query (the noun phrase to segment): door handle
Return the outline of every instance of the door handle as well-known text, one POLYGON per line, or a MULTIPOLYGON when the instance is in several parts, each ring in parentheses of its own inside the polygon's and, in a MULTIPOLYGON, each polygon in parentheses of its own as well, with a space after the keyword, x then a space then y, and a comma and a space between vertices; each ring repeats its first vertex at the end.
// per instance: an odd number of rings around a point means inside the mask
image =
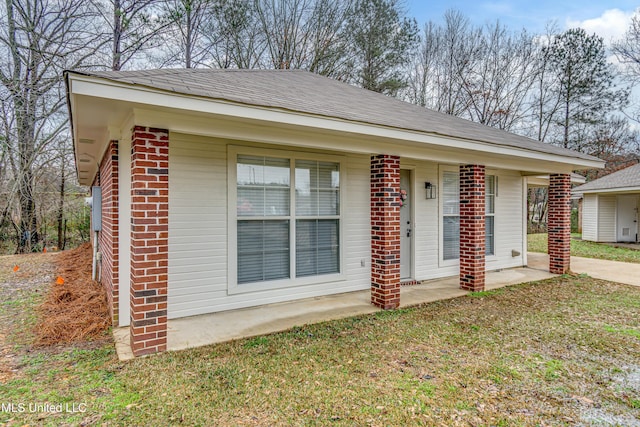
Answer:
POLYGON ((406 234, 407 232, 407 237, 411 237, 411 231, 413 231, 409 228, 407 228, 406 234))

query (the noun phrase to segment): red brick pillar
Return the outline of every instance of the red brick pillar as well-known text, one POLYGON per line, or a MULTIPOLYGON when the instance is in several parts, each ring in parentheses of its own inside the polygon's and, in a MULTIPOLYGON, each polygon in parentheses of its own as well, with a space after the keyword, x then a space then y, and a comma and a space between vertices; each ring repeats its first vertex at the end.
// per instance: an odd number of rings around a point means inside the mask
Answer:
POLYGON ((118 325, 119 301, 119 223, 118 160, 118 141, 109 141, 108 147, 100 164, 100 183, 102 195, 102 230, 100 234, 100 251, 102 255, 101 270, 101 282, 106 291, 111 316, 114 325, 118 325))
POLYGON ((568 272, 570 268, 571 210, 571 202, 570 198, 571 190, 571 182, 569 174, 551 174, 550 179, 548 197, 548 251, 550 260, 549 271, 555 274, 564 274, 568 272))
POLYGON ((370 203, 371 219, 371 303, 384 309, 393 309, 398 307, 400 303, 400 207, 399 203, 400 183, 400 160, 398 156, 386 155, 376 155, 371 157, 371 199, 370 203))
POLYGON ((131 184, 131 279, 130 293, 131 323, 130 329, 131 346, 135 356, 165 351, 167 347, 168 233, 168 193, 169 139, 168 130, 135 126, 132 137, 131 184))
POLYGON ((460 288, 472 291, 483 291, 485 286, 485 249, 486 245, 485 236, 485 167, 481 165, 460 165, 460 178, 460 288))

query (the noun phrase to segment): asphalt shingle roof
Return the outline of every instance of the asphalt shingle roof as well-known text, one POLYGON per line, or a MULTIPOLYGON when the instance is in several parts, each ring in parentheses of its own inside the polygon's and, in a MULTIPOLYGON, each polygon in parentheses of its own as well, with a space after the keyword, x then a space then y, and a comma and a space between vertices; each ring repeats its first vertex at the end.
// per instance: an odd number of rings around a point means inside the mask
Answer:
POLYGON ((369 124, 377 125, 483 142, 490 144, 586 160, 599 160, 594 157, 541 142, 418 106, 305 71, 295 70, 222 70, 200 69, 163 69, 157 70, 88 72, 83 74, 133 85, 138 85, 181 94, 310 114, 369 124))
POLYGON ((608 190, 640 187, 640 163, 639 163, 589 182, 573 189, 573 193, 578 193, 589 192, 597 190, 608 190))

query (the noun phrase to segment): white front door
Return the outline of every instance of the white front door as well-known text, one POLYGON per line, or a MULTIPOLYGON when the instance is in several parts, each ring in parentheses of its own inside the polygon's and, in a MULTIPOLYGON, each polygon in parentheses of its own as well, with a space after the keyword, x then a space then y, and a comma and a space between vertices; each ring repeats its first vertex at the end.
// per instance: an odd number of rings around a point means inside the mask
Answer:
POLYGON ((411 216, 412 208, 411 203, 412 199, 411 170, 400 170, 400 184, 401 194, 400 198, 402 205, 400 208, 400 230, 401 234, 400 243, 400 276, 403 280, 412 278, 412 253, 411 249, 412 245, 413 227, 412 214, 411 216))
POLYGON ((637 208, 638 208, 638 195, 619 195, 617 198, 617 242, 636 242, 638 230, 637 226, 638 216, 637 208))

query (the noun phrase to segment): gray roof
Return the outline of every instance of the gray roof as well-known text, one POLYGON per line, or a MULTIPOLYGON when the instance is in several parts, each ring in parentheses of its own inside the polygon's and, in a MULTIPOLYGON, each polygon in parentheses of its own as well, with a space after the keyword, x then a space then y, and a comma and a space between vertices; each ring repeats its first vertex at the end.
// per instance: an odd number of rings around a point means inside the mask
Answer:
POLYGON ((640 187, 640 163, 639 163, 589 182, 583 185, 574 188, 573 193, 596 192, 599 190, 623 190, 626 188, 640 187))
POLYGON ((223 70, 201 69, 161 69, 136 71, 113 71, 78 73, 133 85, 138 85, 182 94, 311 114, 351 121, 453 137, 474 141, 585 160, 599 160, 594 157, 541 142, 418 106, 305 71, 297 70, 223 70))

